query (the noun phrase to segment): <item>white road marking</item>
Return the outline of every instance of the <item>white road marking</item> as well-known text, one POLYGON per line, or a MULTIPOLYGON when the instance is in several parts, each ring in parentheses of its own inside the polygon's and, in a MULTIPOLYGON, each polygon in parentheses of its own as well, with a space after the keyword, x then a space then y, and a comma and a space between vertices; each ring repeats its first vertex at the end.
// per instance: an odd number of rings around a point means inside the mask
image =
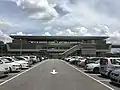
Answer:
MULTIPOLYGON (((81 71, 88 72, 88 70, 81 69, 83 70, 81 71)), ((81 70, 80 68, 79 70, 81 70)))
POLYGON ((55 69, 53 69, 52 72, 49 72, 54 75, 58 73, 58 72, 55 71, 55 69))
POLYGON ((80 70, 77 68, 73 66, 62 60, 61 61, 63 62, 75 69, 83 74, 97 82, 102 85, 106 87, 111 90, 116 90, 111 87, 105 84, 98 80, 87 74, 81 70, 80 70))
POLYGON ((16 78, 25 73, 38 66, 41 64, 42 64, 48 61, 49 60, 46 60, 42 62, 37 64, 34 66, 22 72, 11 78, 1 83, 0 82, 0 86, 3 85, 8 82, 16 78))
POLYGON ((106 82, 110 82, 110 80, 98 80, 104 82, 105 81, 106 82))
POLYGON ((92 76, 96 76, 101 74, 96 74, 86 73, 92 76))

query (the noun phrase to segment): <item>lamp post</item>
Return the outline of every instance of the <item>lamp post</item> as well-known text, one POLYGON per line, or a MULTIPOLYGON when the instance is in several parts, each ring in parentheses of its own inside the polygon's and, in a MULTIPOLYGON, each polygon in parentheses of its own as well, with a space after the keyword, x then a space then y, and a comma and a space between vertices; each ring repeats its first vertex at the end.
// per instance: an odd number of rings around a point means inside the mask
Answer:
POLYGON ((22 55, 22 39, 20 39, 20 55, 22 55))

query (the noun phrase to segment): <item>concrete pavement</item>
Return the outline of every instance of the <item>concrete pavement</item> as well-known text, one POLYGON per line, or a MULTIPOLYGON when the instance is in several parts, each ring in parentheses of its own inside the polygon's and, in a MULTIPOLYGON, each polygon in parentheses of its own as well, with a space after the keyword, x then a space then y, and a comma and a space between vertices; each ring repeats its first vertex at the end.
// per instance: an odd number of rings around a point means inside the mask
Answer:
POLYGON ((0 86, 0 90, 110 90, 110 89, 97 82, 76 70, 65 63, 59 60, 55 60, 51 59, 52 60, 49 60, 44 63, 39 65, 27 72, 22 74, 21 75, 6 83, 0 86), (54 75, 50 73, 54 68, 58 73, 54 75))

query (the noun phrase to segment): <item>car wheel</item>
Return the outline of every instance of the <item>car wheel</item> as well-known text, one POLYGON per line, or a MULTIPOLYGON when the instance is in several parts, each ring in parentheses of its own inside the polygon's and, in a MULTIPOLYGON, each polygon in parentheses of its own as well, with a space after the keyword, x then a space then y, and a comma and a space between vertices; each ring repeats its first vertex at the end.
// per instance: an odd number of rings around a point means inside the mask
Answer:
POLYGON ((110 77, 110 75, 112 71, 109 71, 108 74, 109 79, 110 77))
POLYGON ((10 66, 9 68, 9 72, 12 72, 12 70, 10 66))
POLYGON ((93 72, 95 73, 99 73, 99 68, 94 68, 93 72))

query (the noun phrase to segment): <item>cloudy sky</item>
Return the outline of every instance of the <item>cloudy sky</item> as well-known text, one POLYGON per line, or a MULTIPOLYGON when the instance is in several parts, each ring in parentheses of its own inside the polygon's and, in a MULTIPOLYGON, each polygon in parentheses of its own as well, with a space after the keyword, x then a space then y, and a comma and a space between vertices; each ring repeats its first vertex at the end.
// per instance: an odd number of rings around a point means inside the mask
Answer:
POLYGON ((17 34, 18 35, 47 35, 49 36, 54 35, 81 36, 99 36, 97 35, 104 36, 108 36, 111 38, 107 41, 114 43, 115 44, 120 44, 120 0, 0 0, 0 40, 7 42, 11 40, 8 35, 12 34, 13 35, 17 34))

